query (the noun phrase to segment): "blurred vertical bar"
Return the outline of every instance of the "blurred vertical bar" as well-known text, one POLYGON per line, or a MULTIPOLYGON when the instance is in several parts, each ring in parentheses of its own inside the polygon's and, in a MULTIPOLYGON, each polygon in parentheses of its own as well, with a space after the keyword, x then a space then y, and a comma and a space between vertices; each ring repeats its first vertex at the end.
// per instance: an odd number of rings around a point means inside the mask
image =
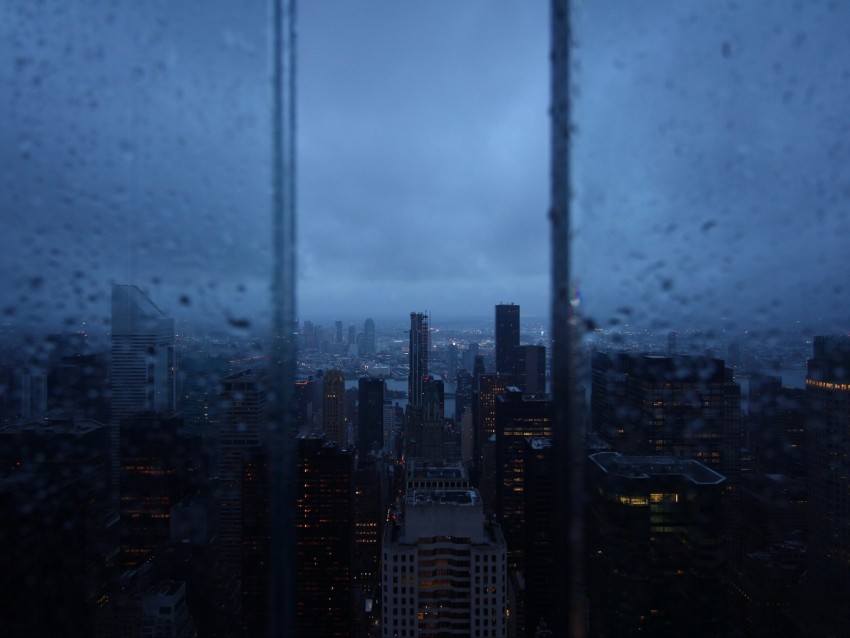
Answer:
POLYGON ((270 366, 269 437, 271 552, 269 582, 269 634, 274 638, 287 638, 295 635, 295 567, 296 537, 295 484, 296 474, 294 421, 291 408, 296 358, 295 331, 295 18, 295 0, 271 0, 272 44, 273 58, 272 65, 273 169, 271 177, 272 195, 274 271, 272 285, 273 318, 272 335, 272 357, 270 366))
POLYGON ((556 545, 556 590, 564 593, 564 604, 555 606, 553 622, 555 636, 583 637, 586 633, 583 576, 583 521, 584 483, 582 456, 581 420, 577 414, 576 377, 578 316, 571 303, 570 286, 570 215, 571 193, 570 158, 571 136, 570 107, 570 0, 552 0, 551 7, 551 205, 550 209, 552 264, 551 313, 553 344, 552 380, 554 415, 554 448, 556 480, 555 515, 559 541, 556 545))

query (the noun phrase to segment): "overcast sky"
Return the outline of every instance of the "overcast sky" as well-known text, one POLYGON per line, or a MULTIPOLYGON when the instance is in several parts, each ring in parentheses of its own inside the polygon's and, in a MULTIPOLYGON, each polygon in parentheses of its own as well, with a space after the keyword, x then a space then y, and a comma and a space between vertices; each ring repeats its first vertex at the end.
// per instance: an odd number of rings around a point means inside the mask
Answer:
MULTIPOLYGON (((735 327, 800 322, 848 330, 850 154, 850 3, 817 1, 586 0, 574 3, 574 167, 575 271, 585 313, 600 325, 705 326, 725 320, 735 327)), ((3 312, 10 320, 102 323, 108 316, 108 282, 136 282, 169 314, 218 320, 260 316, 268 305, 270 116, 267 12, 264 3, 189 1, 42 3, 14 0, 0 6, 0 172, 0 265, 4 272, 3 312)), ((360 320, 426 310, 438 317, 491 315, 497 302, 519 302, 525 316, 548 313, 548 3, 495 0, 363 1, 302 0, 298 17, 298 224, 299 316, 360 320)))

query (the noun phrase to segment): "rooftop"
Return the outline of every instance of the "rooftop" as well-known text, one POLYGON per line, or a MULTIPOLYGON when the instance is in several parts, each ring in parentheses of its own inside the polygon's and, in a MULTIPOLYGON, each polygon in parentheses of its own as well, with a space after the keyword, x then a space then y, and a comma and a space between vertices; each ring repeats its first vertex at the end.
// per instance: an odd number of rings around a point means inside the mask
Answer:
POLYGON ((481 502, 479 493, 474 489, 441 490, 423 489, 407 490, 405 497, 405 502, 407 506, 431 505, 438 504, 468 506, 479 505, 481 502))
POLYGON ((611 475, 634 479, 646 479, 656 476, 681 476, 695 484, 706 485, 720 484, 726 480, 721 474, 694 460, 668 456, 624 456, 615 452, 601 452, 590 455, 589 459, 606 473, 611 475))
POLYGON ((463 465, 462 461, 442 459, 438 460, 426 459, 415 459, 408 459, 406 465, 406 476, 408 481, 414 479, 443 479, 466 478, 466 471, 463 465))

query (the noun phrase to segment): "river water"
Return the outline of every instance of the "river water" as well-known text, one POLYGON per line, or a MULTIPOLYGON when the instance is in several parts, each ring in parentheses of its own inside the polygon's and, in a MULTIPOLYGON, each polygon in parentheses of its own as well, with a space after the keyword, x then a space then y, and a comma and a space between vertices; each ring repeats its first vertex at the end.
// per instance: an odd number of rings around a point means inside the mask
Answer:
MULTIPOLYGON (((398 404, 401 408, 406 408, 408 402, 406 395, 408 389, 407 380, 388 379, 385 381, 387 390, 394 392, 400 392, 404 394, 402 398, 389 397, 393 404, 398 404)), ((454 417, 455 407, 455 402, 454 395, 457 385, 453 382, 445 382, 445 393, 453 396, 445 398, 445 416, 450 417, 454 417)), ((358 379, 350 379, 345 382, 346 390, 358 387, 358 379)))

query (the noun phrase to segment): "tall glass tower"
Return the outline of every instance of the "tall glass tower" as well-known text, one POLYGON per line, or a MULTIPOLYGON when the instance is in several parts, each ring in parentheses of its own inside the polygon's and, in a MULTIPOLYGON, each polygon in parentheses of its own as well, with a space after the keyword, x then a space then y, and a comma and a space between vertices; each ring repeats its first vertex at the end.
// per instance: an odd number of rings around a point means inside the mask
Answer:
POLYGON ((174 320, 167 317, 137 286, 113 284, 111 298, 111 365, 110 378, 111 400, 110 429, 110 475, 112 504, 117 510, 119 495, 120 467, 119 460, 121 422, 131 415, 143 412, 173 413, 176 408, 174 345, 175 337, 174 320))
POLYGON ((430 338, 427 314, 412 312, 410 316, 409 353, 408 398, 408 404, 412 407, 422 406, 424 377, 429 374, 429 356, 430 338))
POLYGON ((173 412, 176 408, 174 345, 175 337, 174 320, 168 317, 136 286, 113 284, 111 306, 111 421, 118 424, 123 418, 141 411, 173 412))

